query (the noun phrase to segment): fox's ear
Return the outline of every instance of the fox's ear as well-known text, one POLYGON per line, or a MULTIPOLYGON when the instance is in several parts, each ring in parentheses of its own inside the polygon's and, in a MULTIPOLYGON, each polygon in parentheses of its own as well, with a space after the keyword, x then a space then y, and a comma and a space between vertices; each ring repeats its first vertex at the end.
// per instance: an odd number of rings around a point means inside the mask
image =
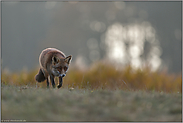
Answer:
POLYGON ((72 56, 70 55, 65 58, 65 62, 69 64, 71 62, 72 58, 72 56))
POLYGON ((52 64, 54 64, 54 65, 58 63, 59 61, 59 59, 55 56, 53 56, 52 59, 52 64))

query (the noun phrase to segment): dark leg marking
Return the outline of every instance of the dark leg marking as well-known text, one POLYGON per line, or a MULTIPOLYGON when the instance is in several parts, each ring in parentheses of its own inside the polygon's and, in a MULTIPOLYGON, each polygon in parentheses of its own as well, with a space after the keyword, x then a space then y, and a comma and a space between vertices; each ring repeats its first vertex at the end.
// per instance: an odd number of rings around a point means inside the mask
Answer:
POLYGON ((54 77, 52 76, 50 76, 51 82, 54 89, 55 87, 54 77))
POLYGON ((47 77, 47 88, 49 88, 49 79, 47 77))
POLYGON ((59 85, 56 87, 58 88, 62 87, 62 77, 59 77, 59 85))

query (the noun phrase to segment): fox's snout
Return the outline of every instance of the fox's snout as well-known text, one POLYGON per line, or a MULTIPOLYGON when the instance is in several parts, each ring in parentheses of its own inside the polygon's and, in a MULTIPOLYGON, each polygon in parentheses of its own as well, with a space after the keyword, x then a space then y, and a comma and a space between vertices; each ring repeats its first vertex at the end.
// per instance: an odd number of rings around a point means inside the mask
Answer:
POLYGON ((60 74, 60 77, 65 77, 67 75, 65 74, 60 74))

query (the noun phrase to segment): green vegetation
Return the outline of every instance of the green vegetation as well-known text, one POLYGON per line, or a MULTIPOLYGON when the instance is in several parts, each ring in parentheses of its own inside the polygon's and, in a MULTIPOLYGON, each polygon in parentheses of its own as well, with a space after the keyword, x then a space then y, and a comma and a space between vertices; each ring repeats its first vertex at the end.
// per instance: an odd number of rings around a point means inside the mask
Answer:
POLYGON ((119 68, 117 69, 113 66, 109 64, 100 63, 102 62, 95 64, 90 68, 86 70, 79 70, 76 68, 72 67, 64 78, 63 87, 59 89, 52 89, 52 85, 50 89, 46 89, 46 82, 41 83, 37 83, 34 78, 38 71, 38 69, 29 72, 25 71, 18 73, 7 73, 3 70, 2 77, 1 89, 2 93, 2 104, 1 108, 2 112, 2 121, 53 121, 140 121, 182 121, 181 116, 182 109, 181 102, 182 90, 181 75, 168 74, 167 72, 151 72, 147 66, 141 70, 139 69, 135 70, 128 66, 124 68, 119 68))
POLYGON ((69 89, 65 88, 61 89, 53 89, 39 88, 23 86, 12 86, 2 85, 2 121, 9 121, 7 120, 16 121, 54 121, 181 121, 181 94, 172 94, 152 92, 138 91, 129 91, 117 90, 113 91, 107 90, 99 90, 79 89, 69 89))

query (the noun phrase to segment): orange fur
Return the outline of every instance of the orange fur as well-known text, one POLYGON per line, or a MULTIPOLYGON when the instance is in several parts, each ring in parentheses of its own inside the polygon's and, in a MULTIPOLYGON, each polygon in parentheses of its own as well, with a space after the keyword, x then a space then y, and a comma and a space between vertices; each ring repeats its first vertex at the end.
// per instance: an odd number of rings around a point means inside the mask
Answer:
POLYGON ((53 48, 48 48, 44 50, 43 50, 40 55, 39 58, 40 69, 38 74, 35 77, 36 81, 41 82, 45 80, 46 78, 47 80, 47 86, 49 86, 48 77, 50 77, 53 87, 54 85, 54 77, 59 77, 60 79, 60 83, 63 83, 61 82, 63 77, 65 76, 69 66, 70 62, 72 58, 72 56, 71 55, 67 57, 66 56, 64 53, 57 49, 53 48))

